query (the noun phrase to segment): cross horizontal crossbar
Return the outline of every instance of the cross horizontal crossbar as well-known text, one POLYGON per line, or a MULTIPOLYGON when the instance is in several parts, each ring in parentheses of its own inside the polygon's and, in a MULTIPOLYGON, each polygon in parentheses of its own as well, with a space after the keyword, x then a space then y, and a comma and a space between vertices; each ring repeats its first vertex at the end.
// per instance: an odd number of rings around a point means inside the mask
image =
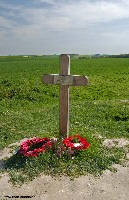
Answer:
POLYGON ((51 74, 47 75, 49 74, 45 75, 43 75, 42 81, 44 82, 42 83, 49 84, 54 84, 63 85, 78 86, 84 86, 88 84, 88 78, 86 76, 74 75, 65 75, 51 74))

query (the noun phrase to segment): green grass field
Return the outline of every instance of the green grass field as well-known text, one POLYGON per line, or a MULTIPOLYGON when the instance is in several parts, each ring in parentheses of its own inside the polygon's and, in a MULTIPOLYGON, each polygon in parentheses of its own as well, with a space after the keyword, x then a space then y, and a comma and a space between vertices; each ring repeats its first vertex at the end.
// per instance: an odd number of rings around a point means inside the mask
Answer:
MULTIPOLYGON (((79 153, 77 157, 73 160, 64 160, 55 158, 54 159, 50 153, 42 155, 35 159, 31 159, 17 158, 17 155, 8 160, 7 169, 10 172, 13 182, 24 181, 33 178, 42 172, 49 174, 64 174, 77 176, 83 174, 90 173, 99 174, 105 169, 109 168, 113 163, 117 163, 126 156, 124 150, 115 148, 108 150, 101 144, 105 138, 125 138, 129 139, 129 58, 98 58, 96 59, 71 59, 71 74, 87 75, 89 78, 89 85, 85 87, 70 87, 70 134, 72 135, 78 133, 87 138, 91 146, 87 151, 79 153), (99 140, 98 135, 101 135, 103 138, 99 140), (22 173, 26 174, 25 179, 22 173)), ((20 140, 24 138, 37 137, 59 137, 59 127, 58 123, 59 119, 59 86, 53 85, 44 85, 41 80, 43 74, 55 74, 59 73, 59 58, 53 58, 33 57, 27 58, 9 56, 11 57, 0 57, 0 119, 1 140, 0 147, 2 149, 12 143, 20 140)))

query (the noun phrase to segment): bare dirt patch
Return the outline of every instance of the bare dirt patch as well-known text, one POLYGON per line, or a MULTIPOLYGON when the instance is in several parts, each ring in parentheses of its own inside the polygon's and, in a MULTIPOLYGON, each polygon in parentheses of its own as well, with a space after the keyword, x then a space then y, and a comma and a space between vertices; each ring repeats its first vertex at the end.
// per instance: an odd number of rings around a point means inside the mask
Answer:
POLYGON ((108 170, 106 170, 100 178, 95 178, 91 176, 83 176, 78 178, 73 181, 72 181, 67 177, 63 177, 56 179, 53 178, 49 176, 46 176, 42 175, 31 182, 27 184, 23 184, 20 188, 14 187, 8 182, 9 178, 7 174, 3 174, 0 181, 0 192, 2 197, 7 196, 5 195, 12 196, 32 196, 34 197, 30 199, 37 200, 54 200, 52 199, 59 200, 61 199, 66 200, 68 199, 73 200, 80 200, 84 199, 93 200, 102 200, 100 199, 109 200, 128 200, 129 198, 129 162, 127 167, 123 167, 119 165, 114 165, 115 169, 116 167, 118 172, 114 173, 108 170))
POLYGON ((120 148, 121 148, 125 147, 129 145, 129 140, 127 140, 122 138, 120 139, 105 139, 103 143, 103 145, 109 148, 115 147, 120 148))
MULTIPOLYGON (((33 200, 61 200, 59 199, 68 200, 66 199, 75 200, 81 200, 85 199, 92 200, 102 200, 100 199, 109 200, 129 200, 129 160, 124 167, 120 165, 112 165, 118 170, 115 173, 108 170, 105 170, 102 176, 96 178, 90 175, 88 176, 82 176, 71 181, 70 178, 65 176, 57 178, 52 178, 51 176, 47 176, 43 175, 43 174, 32 181, 26 184, 24 184, 20 187, 14 187, 9 181, 9 177, 7 173, 1 174, 0 185, 0 196, 2 200, 5 199, 5 196, 9 196, 10 198, 13 196, 19 196, 19 199, 29 199, 27 198, 21 198, 20 197, 24 196, 31 196, 33 200)), ((109 140, 106 139, 103 144, 111 149, 114 145, 120 148, 128 145, 129 140, 121 139, 117 139, 109 140)), ((6 157, 10 157, 13 153, 10 153, 10 148, 5 148, 0 154, 1 164, 6 157)), ((15 142, 11 147, 16 144, 15 142)))

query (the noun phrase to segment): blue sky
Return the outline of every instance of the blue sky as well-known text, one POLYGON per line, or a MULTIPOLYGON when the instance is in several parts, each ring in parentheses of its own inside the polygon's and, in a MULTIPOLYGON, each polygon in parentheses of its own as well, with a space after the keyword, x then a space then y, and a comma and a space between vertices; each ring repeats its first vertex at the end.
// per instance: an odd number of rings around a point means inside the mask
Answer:
POLYGON ((0 0, 0 55, 39 54, 39 55, 46 54, 76 53, 83 54, 92 54, 96 53, 107 54, 114 54, 129 53, 129 0, 0 0))

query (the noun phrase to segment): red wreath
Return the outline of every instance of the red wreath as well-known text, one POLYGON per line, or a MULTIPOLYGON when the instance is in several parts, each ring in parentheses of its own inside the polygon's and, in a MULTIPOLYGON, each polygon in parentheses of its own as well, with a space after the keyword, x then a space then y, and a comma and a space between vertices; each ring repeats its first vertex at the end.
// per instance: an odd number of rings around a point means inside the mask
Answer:
POLYGON ((29 139, 23 142, 22 143, 19 150, 19 153, 25 156, 32 157, 38 156, 39 153, 44 152, 45 152, 47 148, 52 146, 51 143, 50 139, 48 138, 35 138, 31 139, 29 141, 29 139))
POLYGON ((77 135, 73 136, 68 137, 70 138, 66 138, 63 140, 63 144, 64 143, 66 147, 71 147, 71 148, 79 150, 80 149, 81 150, 85 149, 84 150, 88 148, 90 145, 84 137, 83 139, 80 135, 77 135), (76 141, 80 144, 76 146, 77 143, 74 142, 74 140, 78 140, 76 141))
MULTIPOLYGON (((18 152, 22 155, 29 157, 35 157, 39 155, 39 153, 40 153, 44 152, 50 148, 50 150, 53 146, 53 140, 52 140, 48 138, 35 138, 31 139, 28 139, 22 142, 22 143, 18 152)), ((62 141, 63 143, 65 145, 60 147, 62 150, 62 147, 64 152, 64 147, 65 146, 66 149, 68 149, 70 148, 74 150, 83 150, 87 149, 90 145, 85 138, 83 138, 79 135, 74 135, 76 136, 71 136, 68 138, 66 138, 62 141)))

